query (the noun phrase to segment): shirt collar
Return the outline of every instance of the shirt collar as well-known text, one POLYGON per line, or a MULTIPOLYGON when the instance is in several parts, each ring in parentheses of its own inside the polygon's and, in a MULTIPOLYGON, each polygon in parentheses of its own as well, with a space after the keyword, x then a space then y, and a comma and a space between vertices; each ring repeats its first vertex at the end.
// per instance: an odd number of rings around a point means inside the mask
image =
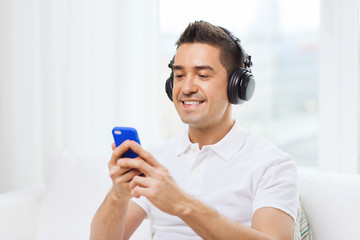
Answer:
MULTIPOLYGON (((241 127, 236 121, 232 128, 225 136, 225 137, 215 144, 206 146, 207 148, 211 149, 215 152, 224 160, 229 160, 241 149, 245 142, 249 132, 241 127)), ((186 132, 185 130, 179 137, 181 138, 178 145, 177 150, 177 155, 183 154, 193 145, 197 145, 198 149, 198 144, 191 143, 191 142, 188 136, 188 128, 186 132)))
POLYGON ((190 140, 188 134, 188 127, 185 132, 184 130, 178 137, 181 139, 179 139, 179 143, 176 150, 176 153, 178 156, 186 152, 193 144, 190 140))
POLYGON ((224 160, 230 160, 243 146, 249 133, 248 131, 240 127, 240 126, 236 121, 234 125, 232 128, 223 139, 213 145, 211 145, 208 147, 212 149, 224 160))

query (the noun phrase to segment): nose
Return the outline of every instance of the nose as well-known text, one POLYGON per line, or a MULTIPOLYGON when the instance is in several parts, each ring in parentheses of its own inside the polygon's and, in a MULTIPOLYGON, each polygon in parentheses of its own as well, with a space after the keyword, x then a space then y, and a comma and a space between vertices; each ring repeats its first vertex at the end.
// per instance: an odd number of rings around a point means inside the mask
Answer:
POLYGON ((184 79, 183 80, 182 89, 182 93, 185 95, 189 95, 197 92, 198 90, 198 88, 195 80, 195 76, 191 75, 193 74, 188 74, 188 76, 184 79))

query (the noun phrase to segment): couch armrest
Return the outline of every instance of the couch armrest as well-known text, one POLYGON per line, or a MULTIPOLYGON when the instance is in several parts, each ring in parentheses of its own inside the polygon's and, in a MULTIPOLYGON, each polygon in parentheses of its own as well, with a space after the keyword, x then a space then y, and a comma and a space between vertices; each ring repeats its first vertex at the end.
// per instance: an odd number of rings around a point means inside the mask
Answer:
POLYGON ((303 203, 304 209, 310 223, 312 230, 314 239, 324 239, 328 240, 347 239, 354 239, 360 236, 359 220, 360 212, 360 175, 327 173, 306 169, 300 169, 299 174, 300 192, 303 198, 303 203))
POLYGON ((13 240, 27 239, 30 240, 37 238, 38 222, 42 195, 45 188, 43 184, 38 186, 16 191, 0 194, 0 239, 13 240))

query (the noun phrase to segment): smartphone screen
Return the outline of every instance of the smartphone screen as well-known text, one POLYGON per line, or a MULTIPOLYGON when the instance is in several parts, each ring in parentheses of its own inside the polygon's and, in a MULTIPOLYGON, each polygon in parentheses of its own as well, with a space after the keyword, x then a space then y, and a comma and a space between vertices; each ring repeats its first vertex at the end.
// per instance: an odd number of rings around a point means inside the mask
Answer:
MULTIPOLYGON (((115 142, 115 146, 118 147, 120 144, 126 140, 131 140, 135 141, 140 144, 140 140, 139 139, 138 134, 135 128, 127 127, 114 127, 112 131, 113 137, 115 142)), ((129 150, 125 152, 122 156, 122 158, 134 158, 138 156, 137 154, 130 149, 129 150)))

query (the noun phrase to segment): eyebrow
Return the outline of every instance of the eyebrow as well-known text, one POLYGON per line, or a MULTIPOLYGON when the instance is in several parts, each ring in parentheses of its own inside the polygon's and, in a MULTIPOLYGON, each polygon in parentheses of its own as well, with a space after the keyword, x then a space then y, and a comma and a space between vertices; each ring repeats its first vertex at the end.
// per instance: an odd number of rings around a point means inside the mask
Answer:
MULTIPOLYGON (((214 71, 214 70, 211 66, 207 65, 198 65, 200 66, 195 66, 192 68, 199 70, 209 70, 214 71)), ((173 68, 173 70, 182 70, 185 68, 182 66, 178 65, 174 65, 173 68)))

